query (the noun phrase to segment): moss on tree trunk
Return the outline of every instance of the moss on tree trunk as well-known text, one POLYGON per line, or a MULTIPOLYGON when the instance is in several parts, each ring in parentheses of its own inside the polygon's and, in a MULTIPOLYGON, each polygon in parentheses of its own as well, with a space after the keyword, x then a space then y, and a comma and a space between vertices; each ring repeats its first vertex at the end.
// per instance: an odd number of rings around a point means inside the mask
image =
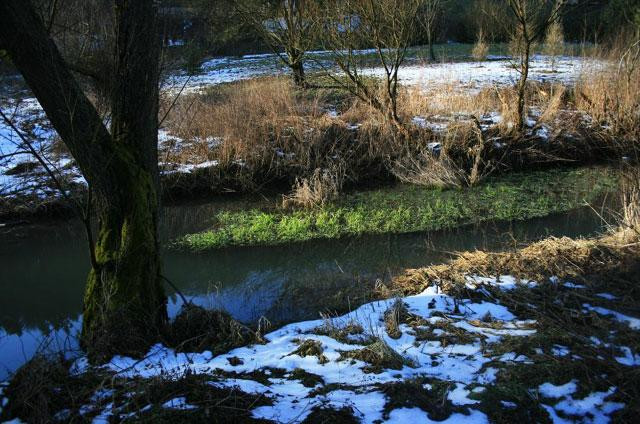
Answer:
POLYGON ((99 230, 95 247, 96 267, 89 274, 84 300, 82 344, 93 359, 100 360, 117 353, 136 354, 144 353, 151 343, 158 339, 158 331, 166 321, 166 300, 161 281, 157 221, 159 206, 154 178, 150 173, 136 165, 131 156, 122 153, 120 163, 119 186, 123 188, 119 193, 117 202, 113 202, 113 193, 106 200, 98 199, 99 230))
POLYGON ((160 280, 160 263, 157 225, 159 206, 157 143, 160 41, 157 23, 157 2, 150 0, 114 0, 115 22, 114 66, 111 76, 111 132, 105 127, 103 119, 83 92, 31 4, 22 0, 3 0, 0 4, 0 41, 9 53, 81 169, 96 198, 96 210, 99 220, 99 232, 93 251, 95 257, 85 293, 82 344, 93 359, 100 360, 117 353, 132 354, 141 353, 156 341, 166 319, 166 301, 160 280))

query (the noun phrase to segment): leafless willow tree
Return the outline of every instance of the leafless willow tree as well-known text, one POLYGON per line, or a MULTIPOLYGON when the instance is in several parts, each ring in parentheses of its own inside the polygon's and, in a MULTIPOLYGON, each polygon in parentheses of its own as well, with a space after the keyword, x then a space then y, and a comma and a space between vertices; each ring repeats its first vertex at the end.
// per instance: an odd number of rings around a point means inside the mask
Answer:
POLYGON ((319 43, 332 53, 335 62, 345 76, 339 79, 329 74, 336 82, 362 100, 368 103, 396 125, 400 125, 397 106, 399 80, 398 73, 405 60, 408 48, 415 39, 418 22, 418 13, 425 0, 331 0, 314 9, 314 15, 319 43), (383 70, 382 87, 361 72, 365 64, 362 49, 370 49, 376 58, 375 63, 383 70))
POLYGON ((423 28, 427 38, 429 53, 429 57, 431 61, 435 61, 436 59, 434 48, 434 41, 438 18, 442 12, 444 0, 424 0, 419 12, 420 16, 419 21, 423 28))
POLYGON ((161 282, 158 233, 159 185, 157 150, 160 44, 161 37, 157 27, 157 2, 152 0, 111 0, 113 15, 112 27, 114 43, 110 61, 113 65, 104 71, 104 77, 110 79, 110 129, 106 127, 102 117, 82 89, 49 32, 45 22, 37 13, 31 0, 3 0, 0 4, 0 42, 42 106, 52 124, 76 161, 95 197, 95 209, 99 220, 97 237, 91 240, 91 269, 84 298, 82 342, 92 358, 99 359, 117 353, 139 353, 158 337, 158 330, 166 320, 166 299, 161 282))
POLYGON ((560 18, 569 0, 504 0, 511 12, 514 21, 510 28, 511 36, 516 56, 514 66, 520 75, 516 87, 516 100, 517 120, 515 124, 517 130, 522 131, 525 125, 526 103, 526 91, 530 68, 530 61, 533 54, 533 47, 535 43, 543 38, 548 28, 560 18))
POLYGON ((252 2, 237 0, 235 4, 241 18, 246 22, 252 25, 269 47, 292 72, 294 81, 297 86, 306 86, 306 81, 304 65, 305 54, 311 46, 312 42, 311 30, 312 22, 309 18, 309 9, 311 1, 305 0, 261 0, 252 2))

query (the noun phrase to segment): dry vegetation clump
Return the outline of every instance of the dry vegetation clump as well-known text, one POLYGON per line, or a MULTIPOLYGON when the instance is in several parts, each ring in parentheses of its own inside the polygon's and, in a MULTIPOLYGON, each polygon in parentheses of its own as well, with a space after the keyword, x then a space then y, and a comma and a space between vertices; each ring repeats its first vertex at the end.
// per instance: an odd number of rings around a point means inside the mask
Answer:
POLYGON ((299 347, 288 355, 286 356, 297 355, 304 358, 309 356, 317 358, 319 363, 322 364, 329 362, 329 361, 324 354, 324 350, 320 341, 315 340, 311 339, 308 339, 300 343, 299 347))
POLYGON ((473 47, 471 55, 476 61, 482 61, 486 60, 488 54, 489 48, 484 32, 481 28, 477 36, 476 41, 473 47))
POLYGON ((346 406, 339 409, 335 409, 331 407, 325 407, 315 406, 302 423, 305 424, 326 424, 330 423, 353 424, 357 424, 361 422, 355 415, 353 408, 349 406, 346 406))
POLYGON ((394 280, 389 289, 404 295, 419 293, 436 281, 441 282, 446 290, 464 289, 467 275, 495 276, 510 275, 540 281, 546 281, 552 277, 582 281, 588 276, 626 269, 635 266, 640 250, 640 246, 618 246, 608 237, 596 240, 575 240, 564 237, 562 238, 551 238, 538 242, 518 251, 495 253, 480 251, 462 253, 450 263, 416 270, 409 270, 403 275, 394 280))
POLYGON ((515 130, 515 124, 517 121, 518 115, 517 108, 514 106, 517 98, 517 91, 512 87, 496 89, 496 94, 499 100, 501 120, 498 126, 502 134, 512 134, 515 130))
POLYGON ((211 375, 188 373, 177 375, 173 373, 149 378, 129 378, 117 376, 110 372, 95 368, 77 375, 70 372, 71 363, 60 358, 36 357, 21 368, 11 381, 5 393, 9 400, 0 413, 0 421, 13 420, 37 424, 57 422, 90 422, 103 412, 108 411, 112 422, 132 421, 141 422, 209 422, 214 416, 218 422, 247 423, 262 422, 251 417, 251 409, 259 406, 270 405, 274 402, 266 395, 244 393, 238 387, 222 388, 213 385, 218 379, 211 375), (185 402, 198 408, 184 410, 163 407, 167 402, 184 396, 185 402))
POLYGON ((636 246, 640 243, 640 170, 637 166, 633 167, 630 166, 623 172, 621 188, 621 211, 613 214, 616 222, 610 224, 610 229, 609 242, 616 245, 622 245, 631 247, 636 246))
POLYGON ((402 336, 402 332, 400 329, 400 325, 405 322, 406 322, 409 317, 409 312, 402 299, 397 298, 387 310, 384 315, 385 328, 388 335, 394 339, 398 339, 402 336))
POLYGON ((454 387, 454 383, 447 381, 438 380, 425 377, 419 377, 412 379, 408 379, 398 382, 392 382, 384 384, 381 388, 387 400, 383 412, 383 419, 388 420, 392 411, 401 408, 418 408, 423 411, 427 412, 429 420, 436 422, 446 421, 455 412, 467 413, 464 407, 454 405, 449 397, 449 393, 454 387))
POLYGON ((10 399, 9 405, 3 405, 0 415, 0 420, 4 421, 10 417, 18 417, 27 422, 38 424, 51 422, 55 414, 62 409, 71 408, 78 408, 88 401, 92 393, 91 388, 86 386, 92 384, 89 377, 76 378, 70 375, 69 371, 70 363, 56 359, 51 359, 40 356, 36 356, 19 369, 12 379, 4 394, 10 399), (75 396, 69 395, 75 392, 75 396))
POLYGON ((181 157, 184 145, 172 146, 160 153, 165 162, 194 163, 217 160, 217 166, 209 174, 219 180, 217 184, 230 186, 234 183, 241 189, 252 188, 272 182, 285 182, 292 185, 297 180, 292 202, 307 205, 321 203, 331 197, 333 192, 340 189, 344 180, 358 181, 369 176, 375 176, 384 170, 384 161, 405 142, 406 136, 398 135, 397 130, 361 101, 324 98, 336 95, 328 90, 298 90, 287 79, 274 77, 245 81, 213 88, 206 94, 183 99, 167 119, 167 128, 170 134, 185 139, 187 155, 181 157), (339 117, 329 114, 336 102, 345 103, 343 112, 339 117))
POLYGON ((591 120, 592 131, 607 133, 609 139, 618 139, 622 142, 637 144, 640 137, 640 44, 631 42, 620 41, 603 59, 606 64, 587 71, 577 84, 576 88, 575 100, 577 109, 586 113, 591 120))
POLYGON ((433 118, 439 117, 450 121, 465 115, 474 115, 481 116, 499 110, 499 104, 495 89, 485 87, 472 94, 461 88, 459 82, 444 82, 426 89, 422 87, 410 87, 400 93, 399 111, 406 121, 410 121, 413 117, 418 116, 433 118))
POLYGON ((397 160, 392 164, 391 171, 394 176, 400 181, 412 184, 430 187, 446 188, 459 187, 463 185, 466 179, 463 171, 453 164, 450 159, 445 156, 437 156, 431 151, 426 149, 415 155, 405 155, 397 160))
POLYGON ((227 352, 233 348, 253 343, 262 343, 261 333, 252 330, 233 319, 228 313, 216 310, 207 310, 198 306, 189 304, 184 306, 181 312, 170 325, 168 333, 168 342, 179 351, 192 352, 201 352, 207 350, 215 354, 227 352))
POLYGON ((555 21, 548 27, 544 42, 544 53, 552 58, 552 72, 556 72, 557 58, 563 54, 565 41, 563 28, 561 22, 555 21))
POLYGON ((374 342, 369 335, 365 334, 364 328, 357 322, 353 321, 345 323, 339 322, 334 318, 329 315, 321 313, 323 320, 323 324, 312 331, 313 334, 320 335, 324 335, 346 344, 354 343, 361 344, 370 344, 374 342))
POLYGON ((539 105, 540 114, 536 121, 536 125, 539 126, 542 124, 549 124, 555 126, 559 125, 561 123, 556 119, 559 117, 560 113, 567 105, 567 88, 560 84, 545 85, 539 84, 534 87, 535 91, 533 95, 535 98, 534 103, 539 105))
POLYGON ((363 361, 369 365, 363 367, 363 371, 369 373, 378 373, 382 372, 386 369, 400 370, 405 366, 413 366, 412 362, 399 354, 393 349, 381 338, 377 338, 373 343, 361 349, 340 352, 341 355, 339 361, 351 359, 363 361))
POLYGON ((324 206, 328 202, 337 199, 343 187, 345 170, 338 164, 329 169, 317 169, 308 177, 297 178, 290 194, 284 196, 282 204, 283 208, 298 207, 307 208, 311 208, 324 206))

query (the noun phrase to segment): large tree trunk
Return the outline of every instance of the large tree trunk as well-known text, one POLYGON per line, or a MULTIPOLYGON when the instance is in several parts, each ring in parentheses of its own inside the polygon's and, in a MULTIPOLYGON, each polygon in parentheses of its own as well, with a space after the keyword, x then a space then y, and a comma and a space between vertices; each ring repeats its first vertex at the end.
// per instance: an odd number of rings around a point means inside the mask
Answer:
POLYGON ((156 6, 153 0, 115 0, 116 11, 117 47, 114 70, 104 70, 114 76, 112 99, 111 134, 106 129, 101 118, 76 81, 34 10, 30 0, 1 0, 0 5, 0 41, 34 93, 58 133, 70 151, 95 194, 99 224, 99 232, 94 249, 95 262, 89 276, 84 301, 82 343, 93 359, 104 359, 116 353, 141 353, 157 338, 159 328, 166 320, 166 301, 160 279, 160 265, 157 227, 159 206, 158 189, 157 146, 159 39, 155 30, 156 6))
POLYGON ((160 260, 158 254, 159 247, 157 231, 159 201, 154 176, 133 160, 134 155, 124 148, 122 157, 118 158, 121 168, 116 187, 126 188, 116 192, 98 195, 96 201, 99 220, 99 230, 95 248, 96 266, 90 273, 84 299, 82 344, 95 360, 103 360, 117 353, 136 355, 144 352, 153 341, 158 339, 159 331, 166 319, 166 302, 160 279, 160 260))
POLYGON ((112 103, 111 138, 115 146, 121 169, 116 174, 117 180, 108 185, 115 189, 98 196, 99 232, 96 247, 97 268, 90 273, 84 301, 83 344, 87 349, 108 355, 121 352, 135 353, 146 347, 149 341, 157 339, 159 326, 166 320, 166 303, 161 284, 158 234, 159 192, 157 153, 159 63, 160 46, 152 0, 116 0, 116 27, 115 77, 112 103))

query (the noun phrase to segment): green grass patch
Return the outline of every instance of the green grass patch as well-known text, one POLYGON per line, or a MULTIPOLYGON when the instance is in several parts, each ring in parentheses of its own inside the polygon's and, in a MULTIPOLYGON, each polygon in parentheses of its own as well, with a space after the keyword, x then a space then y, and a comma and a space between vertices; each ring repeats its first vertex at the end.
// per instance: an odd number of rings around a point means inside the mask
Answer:
POLYGON ((219 248, 230 246, 271 245, 325 238, 337 238, 367 234, 406 233, 438 230, 491 220, 524 220, 568 211, 594 201, 604 194, 615 190, 618 185, 618 179, 614 171, 603 168, 581 168, 517 173, 489 180, 480 186, 469 188, 444 190, 408 185, 403 185, 343 195, 340 200, 321 209, 285 211, 274 208, 270 209, 227 210, 217 213, 214 228, 201 233, 188 235, 177 241, 175 246, 197 250, 219 248))

